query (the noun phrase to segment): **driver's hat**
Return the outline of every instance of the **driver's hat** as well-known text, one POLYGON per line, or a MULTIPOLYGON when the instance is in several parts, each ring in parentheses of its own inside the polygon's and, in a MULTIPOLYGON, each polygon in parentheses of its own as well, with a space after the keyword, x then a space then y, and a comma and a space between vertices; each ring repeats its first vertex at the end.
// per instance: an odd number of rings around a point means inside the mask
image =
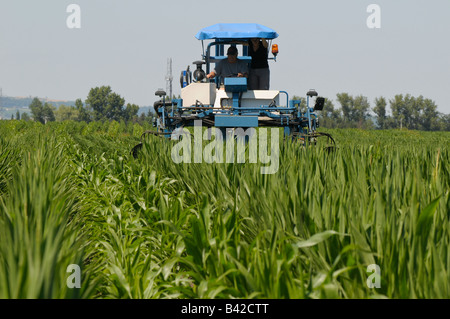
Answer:
POLYGON ((236 47, 234 46, 230 46, 227 51, 227 55, 237 55, 238 53, 238 51, 236 47))

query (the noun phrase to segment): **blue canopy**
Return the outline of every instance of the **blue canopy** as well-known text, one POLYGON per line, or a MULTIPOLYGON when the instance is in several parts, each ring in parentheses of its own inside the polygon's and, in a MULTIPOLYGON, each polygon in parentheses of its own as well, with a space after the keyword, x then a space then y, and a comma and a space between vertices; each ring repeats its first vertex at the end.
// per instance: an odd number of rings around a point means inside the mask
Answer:
POLYGON ((273 30, 269 28, 259 24, 247 23, 220 23, 205 28, 201 30, 197 33, 195 37, 200 40, 217 39, 238 39, 257 38, 274 39, 278 37, 278 34, 273 30))

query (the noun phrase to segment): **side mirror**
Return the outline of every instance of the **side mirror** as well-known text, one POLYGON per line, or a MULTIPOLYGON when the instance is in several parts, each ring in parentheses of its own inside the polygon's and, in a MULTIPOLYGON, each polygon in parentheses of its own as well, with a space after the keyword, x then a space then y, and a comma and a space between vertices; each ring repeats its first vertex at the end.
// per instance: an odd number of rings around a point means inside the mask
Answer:
POLYGON ((322 111, 324 106, 325 100, 325 98, 321 97, 317 97, 316 102, 314 107, 314 111, 322 111))

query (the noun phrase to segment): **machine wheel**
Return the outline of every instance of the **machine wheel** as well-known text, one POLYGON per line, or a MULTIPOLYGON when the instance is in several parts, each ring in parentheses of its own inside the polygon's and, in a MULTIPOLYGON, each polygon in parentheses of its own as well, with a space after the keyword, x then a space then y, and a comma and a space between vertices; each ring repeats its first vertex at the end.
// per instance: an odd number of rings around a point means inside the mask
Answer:
MULTIPOLYGON (((158 136, 162 138, 166 135, 171 135, 171 133, 164 132, 152 131, 148 130, 150 131, 147 131, 143 132, 140 138, 140 143, 133 147, 131 151, 131 153, 135 159, 137 158, 139 153, 142 149, 143 145, 143 140, 146 135, 151 135, 158 136)), ((193 138, 193 136, 191 133, 191 138, 193 138)))
POLYGON ((146 131, 141 135, 140 139, 140 143, 133 147, 131 151, 132 156, 136 159, 137 158, 139 153, 142 149, 143 145, 143 139, 145 136, 146 135, 153 135, 160 136, 160 137, 165 134, 169 134, 167 133, 160 132, 154 131, 146 131))
POLYGON ((330 152, 335 150, 336 148, 336 144, 333 138, 330 134, 322 132, 315 132, 310 134, 298 133, 293 133, 292 135, 293 139, 300 142, 304 145, 310 145, 319 146, 317 145, 323 146, 326 151, 330 152))
POLYGON ((133 149, 131 151, 132 156, 136 159, 143 146, 143 145, 144 144, 140 143, 133 147, 133 149))

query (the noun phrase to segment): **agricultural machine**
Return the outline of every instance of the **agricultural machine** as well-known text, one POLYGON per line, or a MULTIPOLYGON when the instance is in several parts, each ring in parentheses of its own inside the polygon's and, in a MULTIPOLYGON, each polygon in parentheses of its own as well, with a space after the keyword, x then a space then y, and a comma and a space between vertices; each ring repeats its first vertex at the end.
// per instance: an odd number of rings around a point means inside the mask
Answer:
POLYGON ((231 46, 236 46, 240 54, 238 58, 248 63, 252 62, 248 52, 248 43, 251 38, 262 38, 268 41, 268 50, 272 50, 272 56, 267 59, 276 61, 279 47, 271 42, 279 36, 274 30, 258 24, 217 24, 200 30, 195 37, 202 42, 202 60, 193 62, 196 67, 192 73, 189 67, 181 73, 180 81, 181 89, 181 99, 165 100, 166 93, 161 89, 154 93, 161 99, 153 104, 157 117, 153 123, 157 130, 144 132, 141 137, 141 143, 133 147, 132 154, 136 157, 141 146, 143 137, 148 134, 169 138, 176 129, 193 126, 195 121, 202 120, 202 126, 219 128, 224 134, 229 129, 237 128, 276 127, 283 128, 285 138, 292 138, 305 144, 316 144, 319 137, 326 137, 329 149, 334 146, 334 139, 328 134, 317 131, 319 121, 316 111, 323 109, 325 98, 319 97, 315 90, 309 90, 306 95, 306 104, 301 100, 290 100, 287 92, 278 90, 248 90, 246 77, 232 77, 209 79, 205 76, 214 69, 213 65, 227 58, 225 48, 231 46))

